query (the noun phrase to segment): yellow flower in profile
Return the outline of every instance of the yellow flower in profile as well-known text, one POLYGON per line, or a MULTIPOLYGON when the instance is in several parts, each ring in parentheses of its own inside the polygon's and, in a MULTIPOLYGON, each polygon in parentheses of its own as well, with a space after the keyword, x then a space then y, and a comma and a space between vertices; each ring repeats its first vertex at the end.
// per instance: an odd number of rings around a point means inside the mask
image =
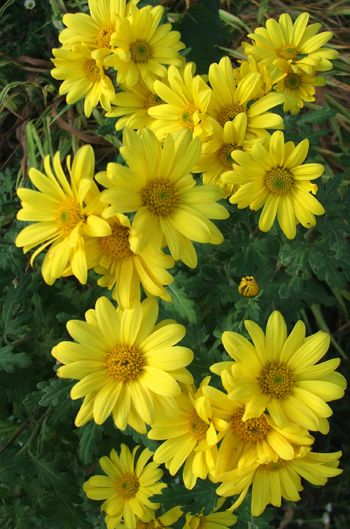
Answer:
POLYGON ((133 222, 133 231, 129 246, 136 255, 149 245, 157 252, 166 243, 174 259, 180 259, 191 268, 197 265, 197 256, 192 241, 203 243, 220 244, 223 240, 222 234, 209 219, 223 219, 228 217, 228 211, 221 205, 215 202, 222 197, 222 193, 216 185, 195 185, 195 180, 190 173, 200 156, 201 143, 198 138, 193 139, 190 131, 182 131, 176 135, 167 135, 163 146, 151 130, 143 129, 139 134, 129 129, 124 130, 124 144, 119 151, 130 167, 112 163, 108 164, 106 173, 100 173, 96 177, 101 184, 109 189, 102 192, 102 200, 111 205, 104 211, 106 219, 118 213, 136 212, 133 222))
POLYGON ((144 83, 140 82, 132 88, 118 92, 115 96, 112 102, 112 107, 110 112, 106 113, 106 117, 120 117, 116 123, 116 130, 122 130, 125 126, 133 129, 152 128, 154 120, 148 113, 148 109, 162 103, 162 101, 152 88, 151 91, 144 83))
POLYGON ((53 172, 50 163, 50 156, 46 156, 44 160, 45 174, 32 167, 29 171, 29 178, 38 191, 25 188, 18 188, 17 193, 21 201, 22 208, 17 215, 18 220, 33 223, 21 230, 16 239, 16 246, 22 247, 25 253, 39 245, 31 258, 31 264, 39 253, 50 246, 42 265, 42 273, 46 283, 52 285, 58 277, 73 274, 81 283, 85 284, 87 279, 87 266, 84 240, 86 236, 100 237, 107 236, 112 232, 106 221, 100 217, 103 207, 99 199, 101 194, 93 180, 94 174, 94 153, 91 146, 85 145, 78 150, 71 165, 71 157, 67 156, 67 166, 69 174, 69 180, 65 175, 60 162, 60 152, 56 153, 53 159, 53 172))
POLYGON ((238 292, 244 297, 252 297, 256 296, 259 292, 260 288, 257 282, 253 276, 246 276, 241 279, 238 289, 238 292))
POLYGON ((140 283, 147 294, 160 297, 166 301, 171 301, 170 296, 163 285, 168 285, 173 282, 173 277, 165 270, 174 266, 174 261, 171 256, 167 255, 160 251, 156 252, 146 248, 136 255, 130 248, 129 239, 132 235, 132 228, 126 216, 119 214, 110 219, 111 234, 105 237, 95 238, 87 238, 86 243, 86 250, 89 268, 94 268, 97 273, 103 276, 98 280, 98 284, 113 291, 112 295, 123 308, 130 308, 134 302, 140 301, 140 283))
POLYGON ((95 475, 83 484, 83 489, 88 498, 95 500, 105 500, 100 508, 107 514, 106 520, 108 529, 114 528, 116 523, 123 518, 127 529, 137 529, 137 518, 147 522, 152 519, 154 511, 160 506, 150 500, 151 496, 161 493, 166 484, 159 481, 164 473, 154 461, 147 463, 152 456, 152 452, 146 448, 136 457, 137 452, 140 446, 136 446, 132 452, 126 445, 122 443, 120 455, 113 449, 110 453, 110 457, 106 456, 100 458, 99 463, 101 468, 106 475, 95 475), (113 524, 109 523, 111 517, 113 524))
MULTIPOLYGON (((67 323, 68 332, 75 341, 64 341, 55 346, 51 354, 64 365, 57 370, 58 377, 78 379, 71 391, 71 399, 86 397, 89 401, 84 409, 87 414, 91 414, 92 407, 94 422, 102 425, 111 413, 118 429, 124 430, 128 424, 137 431, 145 433, 145 425, 153 422, 157 410, 174 406, 174 398, 182 393, 178 381, 192 383, 192 377, 185 367, 192 361, 193 353, 189 348, 174 345, 182 339, 186 331, 183 326, 174 322, 156 324, 158 313, 158 305, 154 297, 139 303, 135 303, 131 309, 116 309, 106 297, 99 297, 96 303, 95 310, 91 309, 86 313, 86 321, 72 320, 67 323)), ((81 412, 76 423, 78 427, 87 421, 81 412)))
POLYGON ((329 31, 318 33, 321 26, 319 23, 308 25, 309 17, 309 13, 305 12, 298 16, 294 23, 289 14, 285 13, 280 16, 278 21, 269 18, 266 22, 266 27, 260 27, 256 29, 254 33, 248 34, 249 38, 255 42, 251 46, 246 42, 243 48, 246 55, 253 55, 257 61, 273 62, 277 59, 283 59, 288 61, 289 63, 310 74, 314 71, 324 71, 332 69, 331 59, 335 59, 338 55, 337 51, 332 49, 322 47, 332 38, 332 32, 329 31))
POLYGON ((141 79, 151 91, 154 81, 166 75, 166 65, 182 66, 183 61, 179 53, 185 46, 180 40, 181 36, 179 32, 171 30, 171 24, 160 24, 165 11, 162 6, 146 6, 140 9, 130 4, 130 15, 126 17, 117 17, 116 29, 111 38, 111 43, 113 47, 113 54, 105 59, 105 65, 116 69, 118 83, 127 88, 134 87, 141 79))
POLYGON ((325 453, 311 452, 309 447, 302 447, 296 457, 289 461, 281 460, 271 463, 261 465, 257 464, 246 467, 239 468, 222 476, 223 483, 216 490, 217 494, 227 497, 240 493, 239 497, 229 510, 235 510, 242 502, 252 484, 251 516, 260 516, 269 503, 280 508, 282 498, 295 502, 301 499, 299 493, 303 488, 301 481, 301 477, 316 486, 325 485, 329 477, 335 477, 343 471, 338 468, 341 452, 325 453))
POLYGON ((64 47, 52 50, 54 57, 52 61, 56 67, 51 70, 51 74, 55 79, 64 80, 59 89, 60 95, 66 95, 67 104, 74 104, 84 97, 84 113, 88 118, 91 114, 93 109, 100 103, 104 110, 110 111, 111 107, 111 101, 115 95, 115 90, 112 81, 104 71, 101 60, 97 58, 95 52, 91 52, 89 48, 84 44, 77 44, 71 49, 64 47))
MULTIPOLYGON (((234 361, 233 364, 225 363, 223 368, 231 371, 232 383, 228 394, 231 399, 245 401, 245 410, 241 420, 245 421, 260 416, 266 409, 277 426, 283 427, 292 422, 310 430, 319 430, 326 434, 328 430, 328 417, 332 415, 332 409, 325 403, 343 397, 346 381, 341 374, 335 371, 340 362, 340 358, 334 358, 318 364, 328 349, 330 341, 329 335, 322 331, 305 338, 305 324, 299 319, 288 338, 286 324, 282 315, 275 310, 268 319, 265 336, 263 330, 255 323, 248 320, 244 322, 247 330, 253 340, 253 344, 237 333, 227 331, 223 333, 222 338, 225 349, 234 361)), ((212 371, 222 375, 219 363, 211 367, 212 371)))
POLYGON ((206 515, 202 513, 196 514, 194 515, 190 513, 186 514, 186 518, 185 525, 183 525, 183 529, 227 529, 233 526, 237 521, 237 517, 231 513, 227 511, 222 511, 218 512, 213 512, 206 515))
MULTIPOLYGON (((172 529, 173 524, 182 516, 182 511, 180 507, 176 506, 167 511, 163 514, 159 515, 153 512, 151 520, 147 522, 138 519, 136 523, 136 529, 160 529, 167 528, 172 529)), ((107 516, 106 519, 107 529, 130 529, 124 522, 116 523, 117 517, 113 517, 107 516)))
POLYGON ((319 178, 324 170, 324 165, 316 163, 303 164, 308 152, 309 142, 305 139, 295 146, 293 142, 284 143, 284 136, 282 132, 276 131, 265 145, 255 143, 250 152, 235 151, 232 156, 236 164, 232 172, 228 172, 222 177, 224 182, 241 186, 230 198, 230 202, 237 205, 239 209, 249 207, 255 211, 263 207, 259 220, 259 229, 265 232, 269 231, 274 223, 276 216, 281 229, 288 239, 293 239, 296 235, 296 224, 301 223, 306 229, 315 226, 316 222, 315 215, 321 215, 325 212, 323 207, 320 203, 311 193, 315 193, 317 186, 309 181, 319 178))

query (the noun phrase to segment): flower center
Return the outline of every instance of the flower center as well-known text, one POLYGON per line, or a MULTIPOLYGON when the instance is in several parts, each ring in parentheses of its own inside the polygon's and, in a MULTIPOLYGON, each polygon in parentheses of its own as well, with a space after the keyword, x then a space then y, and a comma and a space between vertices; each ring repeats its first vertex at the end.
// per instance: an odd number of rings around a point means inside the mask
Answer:
POLYGON ((284 195, 289 191, 293 184, 293 177, 289 170, 280 167, 276 167, 271 170, 266 174, 264 183, 269 192, 276 195, 284 195))
POLYGON ((272 427, 267 423, 266 419, 262 414, 260 417, 249 419, 243 423, 242 418, 244 412, 244 408, 240 408, 232 417, 231 427, 239 439, 246 442, 256 443, 265 439, 272 427))
POLYGON ((147 109, 160 104, 163 102, 161 98, 158 95, 150 93, 145 99, 145 103, 144 104, 147 109))
POLYGON ((124 498, 128 499, 134 497, 139 489, 139 482, 135 475, 129 473, 121 475, 116 485, 116 490, 118 495, 124 498))
POLYGON ((107 354, 105 358, 106 366, 108 373, 112 379, 118 382, 130 383, 138 379, 143 371, 143 367, 145 363, 143 353, 134 345, 117 344, 107 354))
POLYGON ((232 104, 220 110, 218 114, 218 121, 222 127, 227 121, 230 121, 234 119, 238 114, 245 111, 245 107, 244 105, 236 104, 232 104))
POLYGON ((185 110, 182 114, 181 118, 182 124, 183 127, 193 131, 194 128, 193 115, 196 110, 196 106, 192 103, 188 104, 185 110))
POLYGON ((267 464, 263 464, 259 466, 259 471, 267 472, 271 472, 278 471, 286 465, 287 461, 286 461, 279 459, 277 460, 279 461, 269 463, 267 464))
POLYGON ((102 237, 98 238, 99 243, 102 251, 107 254, 111 257, 116 260, 123 260, 133 255, 133 253, 130 249, 129 240, 129 236, 130 228, 117 224, 112 227, 112 235, 106 237, 102 237))
POLYGON ((56 221, 63 236, 68 236, 75 227, 85 218, 82 213, 80 205, 76 201, 72 199, 66 199, 61 205, 58 209, 56 215, 56 221))
POLYGON ((279 400, 282 400, 291 395, 294 385, 295 378, 292 371, 284 364, 277 362, 270 362, 264 367, 258 380, 262 392, 268 395, 279 400))
POLYGON ((293 48, 282 48, 278 50, 277 51, 277 55, 283 59, 288 60, 296 60, 297 58, 298 52, 293 48))
POLYGON ((96 63, 96 61, 92 59, 86 61, 85 65, 85 69, 86 75, 89 80, 93 82, 99 81, 101 78, 100 70, 96 63))
POLYGON ((114 31, 113 27, 109 25, 107 25, 99 28, 98 32, 96 36, 96 44, 98 48, 110 48, 110 40, 111 36, 114 31))
POLYGON ((152 213, 159 216, 167 216, 172 213, 178 201, 178 195, 175 187, 172 182, 166 180, 157 179, 149 181, 141 193, 143 205, 147 206, 152 213))
POLYGON ((193 411, 191 415, 189 417, 188 424, 190 435, 196 440, 200 440, 204 438, 209 427, 207 423, 200 418, 196 411, 193 411))
POLYGON ((292 74, 288 74, 285 79, 285 83, 286 87, 290 89, 295 90, 301 85, 301 80, 300 76, 294 73, 290 73, 292 74))
POLYGON ((221 164, 226 168, 232 168, 233 161, 231 155, 232 151, 237 147, 233 144, 226 144, 222 145, 218 152, 218 158, 221 164))
POLYGON ((152 50, 149 44, 143 40, 138 39, 130 45, 130 52, 132 61, 137 64, 144 64, 148 62, 152 57, 152 50))

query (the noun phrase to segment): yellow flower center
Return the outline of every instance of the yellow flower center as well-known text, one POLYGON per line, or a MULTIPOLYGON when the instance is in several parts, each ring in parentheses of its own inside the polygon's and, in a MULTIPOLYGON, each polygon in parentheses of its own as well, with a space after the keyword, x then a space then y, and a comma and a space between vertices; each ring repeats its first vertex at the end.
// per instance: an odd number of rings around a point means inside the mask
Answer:
POLYGON ((237 147, 233 144, 223 144, 219 150, 218 153, 218 158, 220 162, 224 167, 232 169, 233 160, 232 159, 231 155, 232 151, 237 147))
POLYGON ((130 52, 132 61, 137 64, 144 64, 148 62, 152 57, 152 49, 150 45, 145 41, 138 38, 136 41, 130 44, 130 52))
POLYGON ((167 180, 155 179, 150 181, 149 181, 145 188, 141 191, 141 198, 144 206, 147 206, 152 213, 158 216, 167 216, 172 213, 178 202, 178 194, 173 183, 167 180))
POLYGON ((285 83, 286 87, 292 90, 294 90, 298 89, 301 84, 301 77, 298 75, 294 73, 291 73, 287 75, 285 79, 285 83))
POLYGON ((116 344, 111 351, 107 353, 105 359, 107 371, 111 378, 116 381, 119 382, 129 383, 137 380, 143 371, 143 367, 145 363, 143 353, 134 345, 116 344))
POLYGON ((56 215, 56 221, 61 232, 64 237, 68 236, 71 232, 79 223, 85 219, 80 206, 74 199, 67 198, 61 205, 58 209, 56 215))
POLYGON ((101 78, 100 70, 96 63, 96 61, 92 59, 90 59, 86 61, 85 65, 85 69, 86 75, 89 80, 93 82, 99 81, 101 78))
POLYGON ((129 241, 129 236, 130 228, 117 224, 112 227, 112 235, 106 237, 102 237, 98 238, 99 243, 102 251, 107 254, 115 260, 123 260, 133 255, 133 253, 130 248, 129 241))
POLYGON ((116 489, 118 496, 122 496, 123 498, 128 499, 134 497, 139 489, 139 482, 135 475, 130 473, 126 473, 121 475, 116 485, 116 489))
POLYGON ((96 44, 98 48, 110 48, 110 39, 112 34, 115 30, 114 29, 111 25, 106 25, 101 27, 100 27, 96 36, 96 44))
POLYGON ((234 119, 238 114, 245 111, 245 107, 244 105, 236 104, 232 104, 220 110, 218 114, 218 121, 222 127, 228 121, 230 121, 234 119))
POLYGON ((155 94, 150 94, 145 98, 145 102, 144 104, 146 109, 156 106, 162 103, 163 102, 159 96, 155 94))
POLYGON ((286 48, 281 48, 278 50, 277 51, 277 55, 283 59, 288 60, 293 60, 293 61, 297 58, 298 52, 293 48, 288 47, 286 48))
POLYGON ((181 117, 182 126, 192 131, 194 130, 194 128, 193 115, 197 108, 193 103, 189 103, 191 104, 188 104, 181 117))
POLYGON ((271 429, 271 427, 267 422, 263 415, 259 417, 250 419, 244 422, 242 421, 242 417, 244 413, 244 408, 240 408, 233 416, 232 419, 231 426, 236 435, 243 441, 247 442, 256 443, 265 439, 271 429))
POLYGON ((269 363, 264 367, 258 380, 262 392, 270 396, 279 400, 282 400, 291 395, 294 385, 295 378, 292 371, 284 364, 279 362, 274 361, 269 363))
POLYGON ((204 439, 209 426, 207 423, 200 418, 196 411, 193 411, 189 417, 188 424, 188 426, 191 437, 195 439, 195 440, 199 440, 204 439))
POLYGON ((276 167, 271 170, 266 174, 264 183, 269 192, 276 195, 284 195, 288 193, 293 184, 293 177, 289 170, 280 167, 276 167))

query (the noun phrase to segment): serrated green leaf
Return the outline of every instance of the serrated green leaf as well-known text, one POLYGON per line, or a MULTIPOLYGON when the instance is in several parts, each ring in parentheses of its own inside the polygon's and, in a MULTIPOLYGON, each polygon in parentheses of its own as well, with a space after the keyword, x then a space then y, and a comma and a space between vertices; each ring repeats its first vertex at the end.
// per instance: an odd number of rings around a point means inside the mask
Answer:
POLYGON ((69 394, 70 390, 74 383, 75 382, 70 381, 60 380, 55 378, 48 381, 41 382, 37 384, 37 388, 42 391, 42 396, 39 401, 40 406, 56 406, 63 402, 69 399, 69 394))
POLYGON ((103 432, 103 427, 98 425, 94 422, 90 422, 79 430, 80 437, 79 444, 79 458, 85 465, 90 463, 93 459, 99 448, 99 444, 102 438, 103 432))
POLYGON ((194 301, 189 298, 184 290, 174 284, 173 284, 168 287, 170 291, 171 297, 171 302, 163 303, 166 309, 170 308, 171 309, 182 318, 190 323, 197 323, 197 314, 194 301))
POLYGON ((24 368, 28 367, 31 363, 29 356, 24 352, 20 353, 14 353, 12 347, 8 345, 0 348, 0 370, 6 371, 8 373, 12 373, 18 368, 24 368))

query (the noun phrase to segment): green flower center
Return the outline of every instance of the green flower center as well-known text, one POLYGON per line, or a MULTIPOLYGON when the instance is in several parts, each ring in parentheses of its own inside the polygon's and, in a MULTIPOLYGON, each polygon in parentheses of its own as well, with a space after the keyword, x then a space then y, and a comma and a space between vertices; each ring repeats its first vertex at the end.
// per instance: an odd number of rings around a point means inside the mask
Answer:
POLYGON ((149 94, 145 99, 145 108, 147 109, 160 104, 163 102, 161 98, 158 95, 154 94, 149 94))
POLYGON ((288 47, 286 48, 282 48, 278 50, 277 51, 277 55, 283 59, 288 60, 296 60, 297 58, 298 53, 294 48, 288 47))
POLYGON ((301 84, 301 77, 298 75, 294 73, 290 73, 292 74, 288 74, 285 79, 285 86, 290 89, 292 90, 296 90, 301 84))
POLYGON ((276 167, 271 170, 266 174, 264 183, 269 192, 276 195, 284 195, 288 193, 293 184, 293 177, 289 170, 280 167, 276 167))
POLYGON ((126 499, 130 499, 130 498, 134 497, 139 489, 139 482, 135 475, 129 473, 125 473, 119 477, 119 479, 116 484, 116 490, 118 495, 126 499))
POLYGON ((197 108, 194 104, 190 103, 191 104, 188 104, 185 110, 182 114, 181 119, 181 124, 183 127, 193 131, 194 129, 193 115, 197 108))
POLYGON ((137 64, 144 64, 148 62, 152 57, 152 50, 150 46, 145 40, 137 39, 134 43, 130 44, 130 52, 132 61, 137 64))
POLYGON ((68 236, 75 227, 85 218, 82 212, 79 203, 72 199, 66 199, 61 205, 58 209, 56 215, 56 221, 61 232, 64 237, 68 236))
POLYGON ((171 214, 175 208, 178 202, 178 194, 173 183, 167 180, 155 179, 150 181, 149 181, 145 188, 141 191, 141 198, 144 205, 154 214, 158 216, 167 216, 171 214))
POLYGON ((134 345, 116 344, 106 356, 105 359, 107 371, 112 379, 118 382, 129 383, 137 380, 142 373, 145 362, 142 352, 134 345))
POLYGON ((294 386, 295 378, 292 371, 284 364, 279 362, 270 362, 264 367, 258 380, 262 393, 269 395, 275 399, 282 400, 291 395, 294 386))
POLYGON ((193 411, 189 417, 188 424, 190 436, 196 440, 200 440, 204 438, 208 429, 209 425, 204 421, 200 418, 196 411, 193 411))

